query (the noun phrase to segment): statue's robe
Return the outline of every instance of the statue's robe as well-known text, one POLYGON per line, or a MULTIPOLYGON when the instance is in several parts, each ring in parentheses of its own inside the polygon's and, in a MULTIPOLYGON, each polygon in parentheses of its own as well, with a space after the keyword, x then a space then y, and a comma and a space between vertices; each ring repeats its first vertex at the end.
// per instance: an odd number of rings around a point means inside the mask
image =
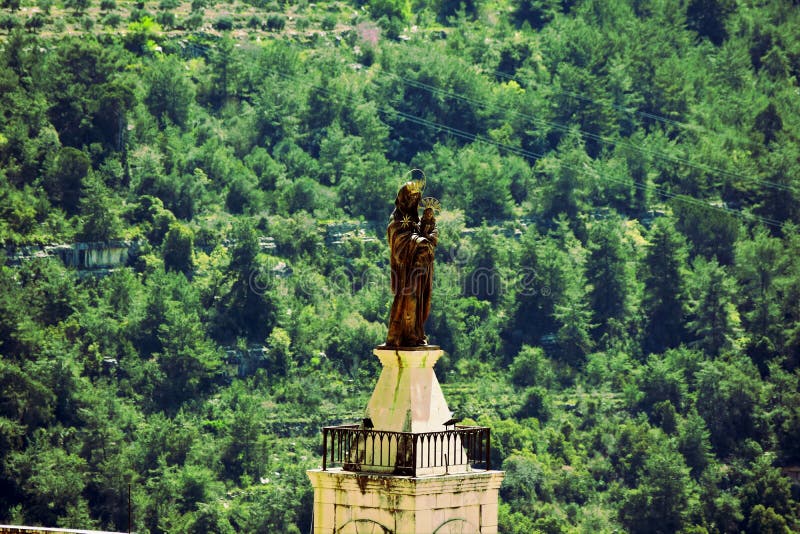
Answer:
POLYGON ((391 260, 391 287, 394 297, 389 320, 389 329, 386 345, 398 347, 408 347, 428 344, 423 325, 429 316, 433 274, 433 250, 436 244, 436 235, 424 236, 420 234, 419 225, 414 218, 405 222, 395 217, 388 226, 387 235, 390 246, 391 260))

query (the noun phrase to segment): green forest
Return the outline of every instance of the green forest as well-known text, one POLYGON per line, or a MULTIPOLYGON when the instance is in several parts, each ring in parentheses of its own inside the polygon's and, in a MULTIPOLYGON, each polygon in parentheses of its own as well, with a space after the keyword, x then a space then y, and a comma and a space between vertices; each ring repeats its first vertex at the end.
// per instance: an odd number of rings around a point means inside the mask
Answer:
POLYGON ((432 311, 425 330, 446 352, 435 368, 450 408, 467 423, 492 427, 492 465, 505 471, 498 522, 501 533, 786 533, 800 530, 800 487, 786 473, 800 465, 800 15, 797 0, 361 0, 324 2, 261 0, 0 0, 0 523, 160 533, 309 532, 314 496, 304 470, 321 466, 321 426, 359 421, 381 368, 371 350, 385 340, 391 296, 386 226, 398 189, 413 168, 425 171, 428 194, 441 200, 432 311), (113 266, 87 260, 102 247, 127 251, 113 266), (53 250, 74 251, 72 263, 53 250))

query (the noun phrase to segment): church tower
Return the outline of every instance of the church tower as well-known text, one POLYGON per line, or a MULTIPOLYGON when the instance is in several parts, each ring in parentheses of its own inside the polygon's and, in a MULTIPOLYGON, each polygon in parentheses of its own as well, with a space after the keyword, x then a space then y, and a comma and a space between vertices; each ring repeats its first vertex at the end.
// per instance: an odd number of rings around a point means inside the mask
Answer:
POLYGON ((411 348, 379 347, 374 350, 383 367, 361 424, 323 427, 323 468, 307 471, 314 489, 313 534, 403 534, 407 533, 442 534, 497 533, 498 492, 504 473, 491 469, 490 428, 457 425, 449 410, 433 368, 443 351, 437 346, 425 345, 411 348))

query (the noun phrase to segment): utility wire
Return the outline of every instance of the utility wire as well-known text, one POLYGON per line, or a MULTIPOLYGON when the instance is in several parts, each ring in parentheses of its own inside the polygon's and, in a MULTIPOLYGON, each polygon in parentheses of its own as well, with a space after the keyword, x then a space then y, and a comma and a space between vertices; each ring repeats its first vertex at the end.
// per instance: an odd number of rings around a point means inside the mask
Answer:
MULTIPOLYGON (((390 116, 396 116, 413 123, 430 128, 470 141, 488 144, 530 160, 541 159, 546 155, 517 147, 511 146, 481 135, 469 132, 397 110, 384 107, 377 107, 378 112, 390 116)), ((716 206, 696 198, 671 192, 657 186, 645 184, 634 180, 629 181, 602 175, 601 179, 634 187, 642 191, 653 190, 663 197, 673 199, 687 204, 723 212, 741 218, 750 218, 763 224, 778 227, 783 226, 780 221, 733 209, 722 206, 716 206)), ((355 96, 341 93, 334 90, 299 78, 295 75, 288 74, 278 71, 273 71, 279 76, 295 83, 321 91, 331 96, 358 104, 355 96)), ((587 175, 587 171, 559 161, 561 166, 574 171, 580 174, 587 175)))
MULTIPOLYGON (((466 140, 488 144, 530 160, 541 159, 546 155, 505 144, 489 138, 461 130, 390 108, 377 108, 382 113, 390 116, 394 115, 419 125, 435 129, 466 140)), ((634 180, 628 181, 605 176, 605 180, 636 188, 643 191, 652 190, 664 197, 677 200, 683 203, 720 211, 741 218, 747 218, 755 220, 763 224, 780 228, 782 223, 776 220, 722 206, 716 206, 690 196, 676 194, 654 185, 645 184, 634 180)), ((483 102, 437 88, 428 84, 407 79, 396 74, 387 72, 388 75, 398 78, 412 86, 416 85, 423 89, 443 95, 460 99, 472 104, 485 107, 490 107, 483 102)), ((337 93, 330 89, 299 79, 295 76, 275 71, 279 76, 292 81, 324 92, 330 95, 355 102, 355 97, 337 93)), ((533 121, 549 122, 519 113, 513 110, 506 110, 533 121)), ((561 165, 581 174, 587 175, 585 170, 579 169, 560 162, 561 165)), ((559 128, 563 131, 568 131, 568 127, 552 122, 553 127, 559 128)), ((588 132, 580 132, 587 135, 594 136, 588 132)), ((641 149, 632 144, 633 149, 641 149)), ((684 163, 692 165, 689 161, 684 163)), ((207 50, 211 47, 203 47, 207 50)))
MULTIPOLYGON (((612 138, 577 129, 583 136, 606 144, 625 146, 641 153, 647 154, 664 160, 713 174, 726 176, 747 182, 761 184, 769 188, 791 193, 800 192, 797 188, 757 178, 749 178, 733 172, 700 163, 694 163, 685 158, 671 156, 660 151, 648 149, 623 140, 616 140, 612 138)), ((535 124, 549 126, 561 132, 568 132, 571 128, 567 125, 539 118, 494 104, 491 104, 421 82, 404 77, 398 74, 381 70, 381 74, 397 78, 405 84, 437 94, 461 100, 486 109, 497 109, 531 121, 535 124)), ((610 105, 615 109, 628 113, 636 113, 662 122, 666 122, 687 129, 695 126, 690 125, 645 112, 633 112, 617 105, 610 105)), ((557 91, 594 104, 602 105, 593 99, 568 91, 557 91)), ((520 80, 508 74, 494 70, 491 74, 523 84, 520 80)), ((208 51, 211 47, 195 44, 193 45, 208 51)))
MULTIPOLYGON (((687 166, 694 169, 758 184, 785 192, 799 192, 795 187, 756 178, 749 178, 739 174, 703 164, 691 162, 687 159, 668 155, 660 151, 648 149, 632 143, 620 140, 615 140, 607 136, 603 136, 579 129, 578 131, 585 137, 610 145, 619 145, 674 163, 687 166)), ((544 125, 566 133, 570 130, 569 126, 556 122, 543 119, 524 113, 492 104, 457 93, 404 77, 398 74, 385 71, 381 71, 399 80, 404 84, 446 97, 457 99, 485 109, 494 108, 530 121, 539 126, 544 125)))
MULTIPOLYGON (((630 115, 637 115, 644 118, 672 125, 682 129, 695 130, 699 128, 697 125, 688 124, 655 114, 638 110, 632 110, 616 104, 610 104, 611 108, 630 115)), ((510 81, 514 81, 522 86, 529 84, 523 80, 521 80, 513 75, 499 71, 492 71, 491 74, 499 78, 505 79, 510 81)), ((554 91, 557 94, 563 94, 585 101, 597 104, 596 100, 578 93, 562 89, 554 91)))
MULTIPOLYGON (((642 191, 653 190, 663 197, 677 200, 687 204, 706 208, 710 208, 740 217, 747 217, 752 218, 762 223, 778 227, 782 226, 779 221, 731 209, 726 207, 713 205, 696 198, 671 192, 657 186, 645 184, 634 180, 628 181, 603 175, 602 179, 628 186, 632 186, 642 191)), ((397 111, 390 112, 414 123, 441 131, 468 140, 493 145, 505 151, 513 153, 527 159, 540 159, 546 156, 534 152, 501 143, 490 138, 467 132, 422 118, 397 111)), ((559 161, 561 166, 587 176, 587 171, 559 161)), ((378 110, 386 113, 385 109, 378 110)))
MULTIPOLYGON (((622 140, 616 140, 612 138, 577 129, 585 137, 610 145, 621 145, 644 154, 650 155, 669 162, 678 164, 713 174, 725 176, 752 183, 761 184, 769 188, 791 193, 800 193, 796 187, 752 177, 747 177, 743 175, 701 163, 694 163, 685 158, 675 157, 657 150, 653 150, 622 140)), ((569 131, 570 127, 560 123, 539 118, 494 104, 488 104, 482 101, 449 91, 387 71, 381 71, 381 74, 397 78, 407 85, 428 91, 432 93, 457 99, 488 109, 494 108, 531 121, 535 124, 548 126, 565 133, 569 131)), ((611 104, 612 108, 630 114, 634 113, 644 117, 674 125, 686 129, 696 128, 696 126, 684 123, 653 114, 625 109, 624 107, 611 104)), ((561 90, 555 92, 569 95, 578 99, 600 105, 597 101, 574 92, 561 90)), ((509 74, 499 71, 492 71, 493 75, 522 84, 526 83, 509 74)), ((207 51, 210 47, 192 43, 197 47, 207 51)))

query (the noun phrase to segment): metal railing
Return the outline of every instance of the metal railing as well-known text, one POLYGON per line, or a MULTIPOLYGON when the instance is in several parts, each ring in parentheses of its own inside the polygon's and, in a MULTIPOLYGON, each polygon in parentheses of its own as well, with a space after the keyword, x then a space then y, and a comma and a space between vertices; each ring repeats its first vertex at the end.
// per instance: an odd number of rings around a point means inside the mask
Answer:
POLYGON ((457 426, 450 430, 422 433, 400 432, 366 429, 356 425, 323 427, 323 458, 322 469, 326 470, 330 464, 340 464, 345 471, 380 472, 411 476, 443 469, 474 467, 491 470, 490 428, 486 427, 457 426))

